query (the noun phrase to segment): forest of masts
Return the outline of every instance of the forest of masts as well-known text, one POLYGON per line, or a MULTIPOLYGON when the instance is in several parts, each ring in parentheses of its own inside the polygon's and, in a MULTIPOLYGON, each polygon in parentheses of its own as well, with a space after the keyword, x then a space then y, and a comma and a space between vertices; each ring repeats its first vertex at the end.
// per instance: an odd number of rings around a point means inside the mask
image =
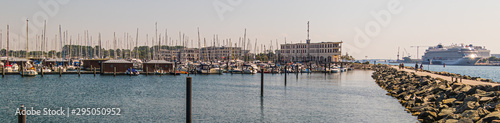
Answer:
MULTIPOLYGON (((0 56, 2 56, 26 58, 26 49, 29 53, 28 58, 36 58, 40 59, 49 58, 78 59, 102 59, 106 58, 117 59, 131 59, 133 58, 145 60, 158 60, 163 59, 160 52, 164 50, 177 50, 181 52, 187 48, 192 48, 200 50, 200 60, 207 61, 214 60, 203 57, 209 57, 201 51, 201 47, 239 47, 243 50, 249 51, 254 53, 249 53, 244 56, 233 56, 241 54, 236 54, 229 56, 232 60, 240 58, 242 60, 275 60, 274 50, 277 50, 279 47, 277 38, 275 42, 276 49, 273 49, 273 40, 270 41, 267 49, 265 44, 257 45, 257 39, 253 42, 247 37, 245 28, 242 38, 241 36, 237 42, 229 38, 220 38, 216 33, 207 42, 207 38, 201 38, 199 28, 196 30, 198 31, 197 40, 193 39, 179 31, 178 37, 170 36, 166 28, 163 36, 159 31, 155 22, 155 35, 146 34, 146 39, 139 39, 139 29, 135 30, 135 34, 126 32, 122 33, 113 33, 113 40, 101 40, 101 33, 96 32, 94 36, 87 30, 71 34, 69 30, 64 30, 60 24, 58 28, 58 33, 52 35, 46 33, 47 27, 45 26, 41 33, 27 38, 31 40, 21 39, 21 36, 13 37, 9 37, 9 25, 7 25, 6 41, 4 41, 4 32, 0 29, 0 56), (22 45, 25 41, 27 45, 22 45)), ((229 59, 218 59, 221 61, 229 59)))

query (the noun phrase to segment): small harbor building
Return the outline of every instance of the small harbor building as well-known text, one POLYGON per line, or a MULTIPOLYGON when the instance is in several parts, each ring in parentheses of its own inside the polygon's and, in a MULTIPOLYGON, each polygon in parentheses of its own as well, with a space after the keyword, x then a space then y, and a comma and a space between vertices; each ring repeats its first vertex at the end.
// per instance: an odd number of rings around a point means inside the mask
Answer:
POLYGON ((122 73, 126 72, 129 68, 133 67, 133 63, 129 61, 122 59, 112 59, 114 60, 110 60, 103 62, 101 69, 101 73, 105 73, 103 74, 109 73, 113 73, 115 68, 117 73, 122 73))
POLYGON ((173 62, 169 62, 164 60, 151 60, 142 64, 143 66, 143 70, 145 73, 147 69, 147 72, 151 73, 155 71, 156 70, 163 70, 168 72, 172 72, 174 67, 174 63, 173 62))

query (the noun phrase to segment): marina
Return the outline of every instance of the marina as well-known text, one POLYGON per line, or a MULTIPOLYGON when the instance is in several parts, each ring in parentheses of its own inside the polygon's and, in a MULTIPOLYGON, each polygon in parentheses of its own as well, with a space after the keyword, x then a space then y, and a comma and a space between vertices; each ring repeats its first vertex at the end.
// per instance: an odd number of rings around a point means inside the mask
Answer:
POLYGON ((0 107, 0 122, 12 123, 43 122, 111 122, 210 123, 431 123, 500 123, 500 54, 499 29, 500 16, 500 1, 406 1, 402 0, 322 1, 289 0, 279 1, 209 0, 179 1, 88 1, 38 0, 34 1, 2 1, 0 9, 0 107))
MULTIPOLYGON (((417 122, 416 118, 405 112, 403 107, 399 106, 397 100, 385 95, 385 91, 376 85, 370 77, 372 71, 355 70, 344 73, 330 74, 317 73, 309 74, 298 74, 298 80, 293 72, 287 76, 288 84, 284 86, 284 74, 265 74, 264 98, 260 98, 260 75, 253 74, 193 75, 193 85, 192 116, 193 122, 417 122)), ((19 107, 19 102, 28 107, 45 107, 49 108, 70 107, 118 107, 122 109, 122 116, 73 116, 69 117, 41 116, 28 116, 28 121, 65 122, 90 122, 94 121, 107 122, 125 122, 134 120, 166 122, 185 122, 185 101, 186 75, 174 76, 123 76, 119 77, 83 74, 79 77, 75 74, 61 76, 51 75, 32 77, 10 76, 1 79, 0 89, 5 91, 0 91, 0 95, 6 95, 0 98, 0 119, 9 122, 17 122, 17 118, 11 114, 15 110, 9 107, 19 107)))

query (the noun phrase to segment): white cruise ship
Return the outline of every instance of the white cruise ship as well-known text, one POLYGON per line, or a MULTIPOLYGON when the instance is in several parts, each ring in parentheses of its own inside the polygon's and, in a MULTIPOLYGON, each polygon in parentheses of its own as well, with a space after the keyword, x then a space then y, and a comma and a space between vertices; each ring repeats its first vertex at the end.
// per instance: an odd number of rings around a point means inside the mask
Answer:
POLYGON ((426 51, 424 56, 422 56, 422 63, 425 64, 430 64, 428 63, 435 64, 457 65, 474 65, 479 59, 484 58, 490 57, 490 50, 485 49, 485 47, 483 46, 463 45, 464 44, 460 45, 454 44, 450 46, 444 46, 440 44, 439 45, 431 47, 430 47, 426 51))

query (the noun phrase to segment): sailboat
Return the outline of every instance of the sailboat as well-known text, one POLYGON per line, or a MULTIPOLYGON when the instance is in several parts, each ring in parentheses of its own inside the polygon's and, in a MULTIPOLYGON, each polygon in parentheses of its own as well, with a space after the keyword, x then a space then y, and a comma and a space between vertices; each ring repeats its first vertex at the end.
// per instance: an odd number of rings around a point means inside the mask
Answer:
POLYGON ((29 46, 28 33, 28 20, 25 21, 27 21, 26 36, 27 34, 26 38, 27 42, 26 49, 26 62, 24 68, 21 72, 20 74, 24 76, 34 76, 38 75, 38 73, 35 68, 29 61, 29 48, 28 50, 29 46))

